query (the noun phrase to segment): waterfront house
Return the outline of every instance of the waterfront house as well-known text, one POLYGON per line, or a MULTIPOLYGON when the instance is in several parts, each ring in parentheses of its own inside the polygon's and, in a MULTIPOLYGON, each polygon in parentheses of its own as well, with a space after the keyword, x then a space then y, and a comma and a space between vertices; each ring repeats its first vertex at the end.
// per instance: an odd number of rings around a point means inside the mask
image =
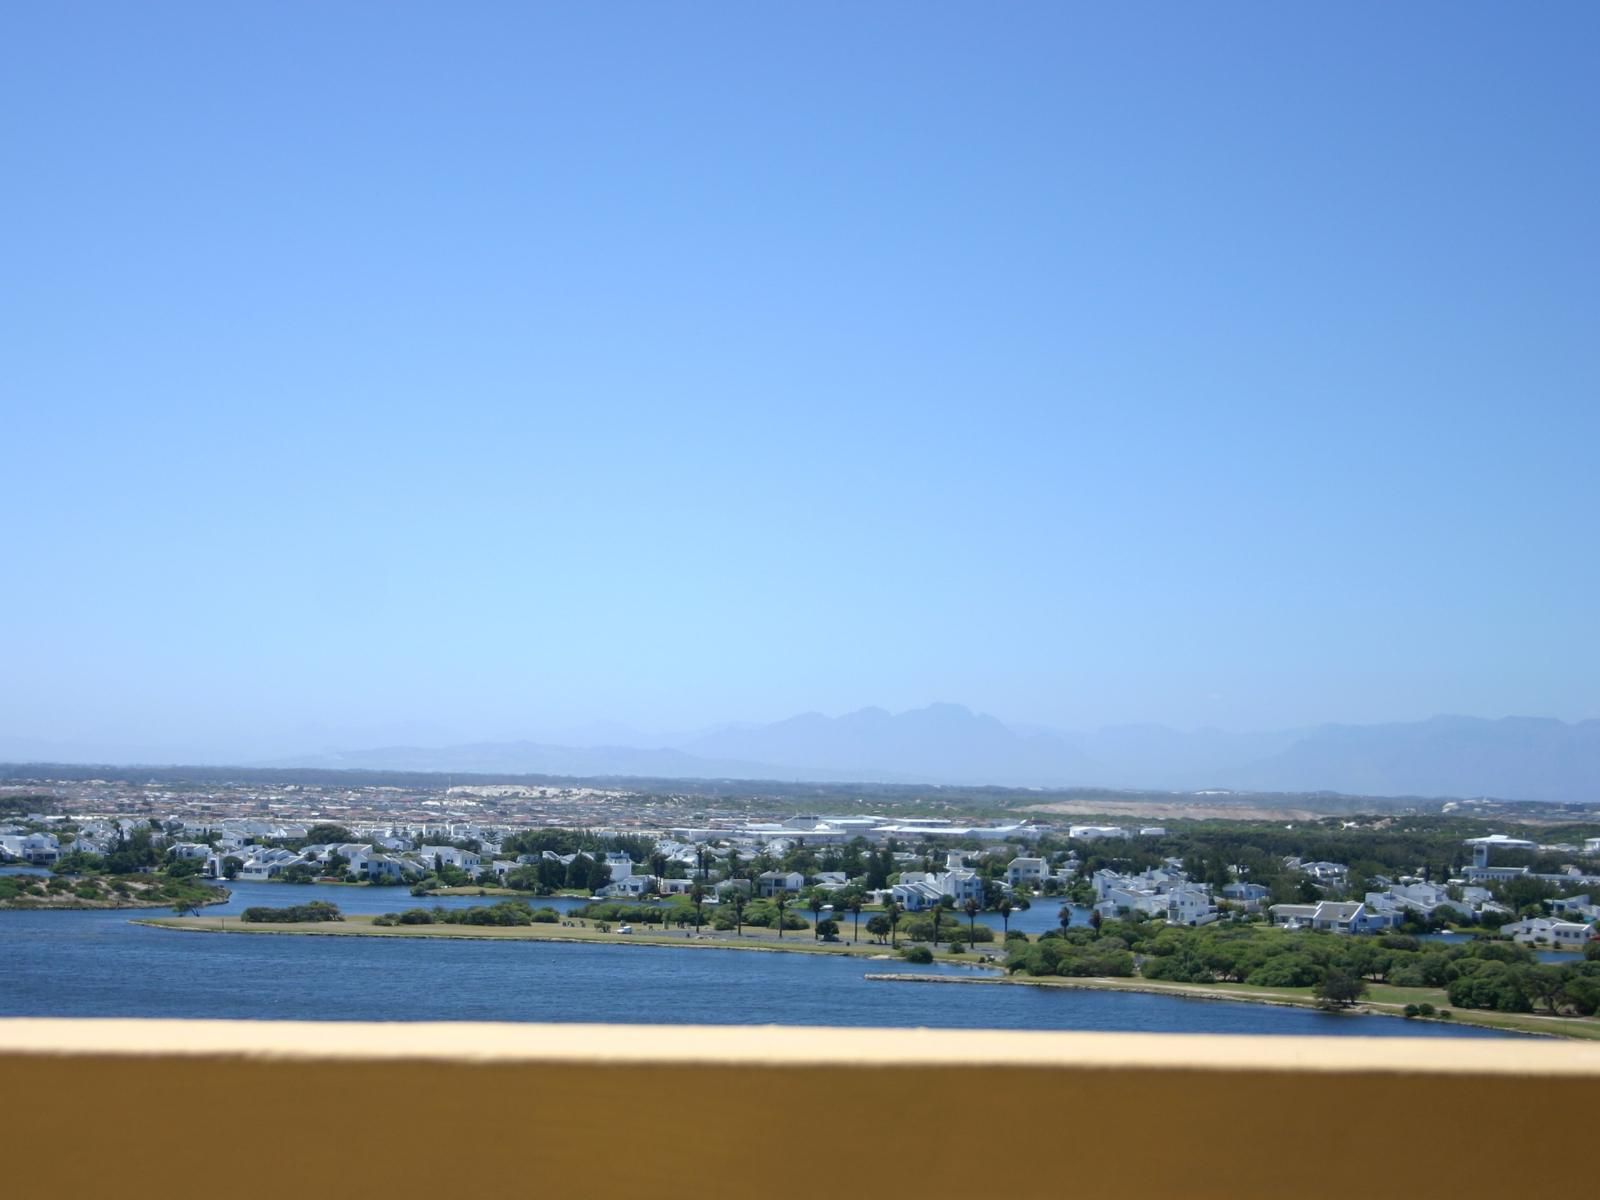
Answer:
POLYGON ((1011 887, 1024 886, 1037 888, 1042 886, 1049 873, 1047 860, 1040 857, 1016 857, 1007 864, 1006 875, 1007 882, 1011 887))
POLYGON ((1596 937, 1595 925, 1583 923, 1557 920, 1552 918, 1532 918, 1500 926, 1500 932, 1519 944, 1548 946, 1555 949, 1583 950, 1588 942, 1596 937))
POLYGON ((475 875, 480 868, 482 857, 477 853, 446 845, 423 845, 419 852, 425 865, 432 870, 440 864, 456 868, 475 875))
POLYGON ((630 874, 612 880, 595 894, 608 898, 639 898, 657 891, 659 886, 672 881, 660 880, 649 874, 630 874))

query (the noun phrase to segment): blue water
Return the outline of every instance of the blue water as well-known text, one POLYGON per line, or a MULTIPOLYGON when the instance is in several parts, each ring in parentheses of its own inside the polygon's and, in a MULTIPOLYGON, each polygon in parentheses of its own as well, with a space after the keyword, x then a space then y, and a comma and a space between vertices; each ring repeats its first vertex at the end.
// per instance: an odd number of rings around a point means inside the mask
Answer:
MULTIPOLYGON (((907 971, 963 974, 969 967, 914 968, 902 962, 643 946, 193 934, 134 926, 124 910, 0 913, 0 1016, 105 1016, 265 1019, 569 1021, 987 1028, 1235 1033, 1499 1036, 1491 1031, 1387 1019, 1340 1017, 1306 1010, 1085 990, 897 984, 866 980, 866 974, 907 971)), ((252 905, 330 898, 348 912, 381 912, 420 903, 403 890, 257 884, 236 884, 229 904, 206 909, 202 921, 252 905)), ((483 902, 474 896, 438 900, 451 907, 483 902)), ((553 902, 563 910, 581 901, 553 902)))
MULTIPOLYGON (((1553 963, 1557 964, 1579 962, 1582 954, 1570 951, 1548 950, 1534 950, 1535 960, 1544 963, 1553 963)), ((1437 941, 1452 944, 1462 944, 1474 940, 1473 935, 1449 931, 1419 935, 1422 940, 1437 941)))

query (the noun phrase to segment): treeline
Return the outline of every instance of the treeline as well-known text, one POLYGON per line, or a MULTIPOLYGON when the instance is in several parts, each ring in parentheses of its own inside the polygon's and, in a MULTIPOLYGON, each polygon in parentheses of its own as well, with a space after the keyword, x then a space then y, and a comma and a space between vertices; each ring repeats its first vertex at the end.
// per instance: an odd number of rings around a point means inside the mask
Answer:
POLYGON ((373 924, 384 927, 447 924, 484 926, 525 926, 537 923, 557 923, 560 917, 556 910, 547 906, 535 910, 523 900, 503 900, 492 905, 452 908, 436 906, 432 908, 415 908, 399 912, 386 913, 374 918, 373 924))
POLYGON ((1429 941, 1399 934, 1361 938, 1321 933, 1285 933, 1256 926, 1180 927, 1157 921, 1107 921, 1099 926, 1050 931, 1031 944, 1019 936, 1008 940, 1007 969, 1036 976, 1133 976, 1179 983, 1240 983, 1259 987, 1320 988, 1332 977, 1357 981, 1356 995, 1370 982, 1398 987, 1445 988, 1451 1003, 1462 1008, 1489 1008, 1504 1012, 1546 1011, 1560 1015, 1591 1015, 1600 1010, 1600 943, 1593 944, 1584 960, 1561 964, 1542 964, 1527 946, 1481 938, 1464 944, 1429 941))

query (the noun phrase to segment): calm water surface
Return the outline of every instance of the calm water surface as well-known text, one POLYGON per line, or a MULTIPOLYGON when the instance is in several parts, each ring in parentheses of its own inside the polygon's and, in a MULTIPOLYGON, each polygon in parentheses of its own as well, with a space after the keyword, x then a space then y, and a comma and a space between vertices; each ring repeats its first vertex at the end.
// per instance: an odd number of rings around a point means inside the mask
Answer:
MULTIPOLYGON (((261 1019, 563 1021, 767 1024, 1410 1036, 1501 1036, 1491 1031, 1375 1018, 1341 1017, 1303 1010, 1136 994, 1009 987, 940 987, 867 981, 865 974, 911 970, 963 974, 968 968, 914 968, 896 961, 602 945, 190 934, 134 926, 127 911, 46 912, 0 912, 0 1016, 108 1016, 261 1019)), ((206 918, 254 905, 328 898, 350 913, 386 912, 420 903, 403 890, 258 884, 236 884, 229 904, 206 909, 206 918)), ((452 908, 484 902, 475 896, 438 899, 452 908)), ((552 902, 560 910, 582 902, 552 902)))

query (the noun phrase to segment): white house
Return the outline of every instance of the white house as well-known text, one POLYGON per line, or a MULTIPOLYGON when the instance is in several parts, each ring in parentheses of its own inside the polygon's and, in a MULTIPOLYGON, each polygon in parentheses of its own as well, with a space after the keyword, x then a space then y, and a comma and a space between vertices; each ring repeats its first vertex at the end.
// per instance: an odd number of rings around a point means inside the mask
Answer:
POLYGON ((1323 861, 1299 864, 1299 869, 1318 884, 1330 886, 1343 886, 1348 876, 1348 869, 1347 865, 1323 861))
POLYGON ((425 873, 423 867, 415 861, 384 853, 363 851, 351 858, 349 870, 370 880, 398 882, 415 877, 419 878, 425 873))
POLYGON ((618 879, 614 879, 599 890, 596 894, 608 898, 639 898, 656 890, 658 884, 663 884, 668 881, 658 880, 655 876, 647 874, 629 874, 618 879))
POLYGON ((1393 914, 1397 925, 1409 911, 1430 919, 1436 916, 1442 919, 1471 919, 1474 915, 1471 904, 1464 900, 1458 901, 1451 898, 1445 888, 1435 884, 1421 881, 1409 884, 1396 884, 1381 892, 1367 892, 1364 899, 1370 911, 1393 914))
POLYGON ((1370 913, 1362 902, 1337 902, 1324 900, 1314 904, 1274 904, 1269 910, 1272 924, 1348 934, 1359 933, 1389 927, 1394 923, 1391 915, 1370 913))
POLYGON ((1068 832, 1069 839, 1078 840, 1128 839, 1130 835, 1126 828, 1113 826, 1071 825, 1068 832))
POLYGON ((1588 893, 1551 901, 1551 908, 1554 913, 1570 920, 1576 919, 1588 923, 1600 918, 1600 906, 1592 902, 1588 893))
POLYGON ((477 873, 483 858, 477 853, 446 845, 423 845, 418 852, 425 866, 432 869, 441 864, 472 873, 477 873))
POLYGON ((907 911, 918 912, 941 905, 945 893, 922 872, 912 872, 919 878, 908 880, 902 875, 902 881, 892 886, 890 896, 893 901, 907 911))
POLYGON ((798 872, 774 871, 762 872, 757 879, 759 894, 764 898, 771 898, 781 892, 789 894, 798 893, 805 885, 805 876, 798 872))
POLYGON ((1225 899, 1241 905, 1246 911, 1256 911, 1260 905, 1270 894, 1270 889, 1263 885, 1251 882, 1233 881, 1220 888, 1220 895, 1225 899))
POLYGON ((277 877, 286 867, 302 865, 312 867, 318 866, 314 859, 281 848, 265 847, 254 847, 238 873, 240 879, 253 881, 267 880, 277 877))
POLYGON ((1049 876, 1049 867, 1046 859, 1038 857, 1018 857, 1012 859, 1007 867, 1006 880, 1013 887, 1021 886, 1040 887, 1049 876))
POLYGON ((1593 925, 1547 918, 1531 918, 1522 921, 1502 925, 1499 932, 1511 936, 1515 943, 1531 945, 1545 945, 1556 949, 1581 950, 1597 935, 1593 925))
POLYGON ((31 833, 23 835, 8 835, 0 838, 0 849, 4 850, 6 856, 18 859, 37 866, 47 866, 56 862, 61 853, 57 838, 52 834, 31 833))

